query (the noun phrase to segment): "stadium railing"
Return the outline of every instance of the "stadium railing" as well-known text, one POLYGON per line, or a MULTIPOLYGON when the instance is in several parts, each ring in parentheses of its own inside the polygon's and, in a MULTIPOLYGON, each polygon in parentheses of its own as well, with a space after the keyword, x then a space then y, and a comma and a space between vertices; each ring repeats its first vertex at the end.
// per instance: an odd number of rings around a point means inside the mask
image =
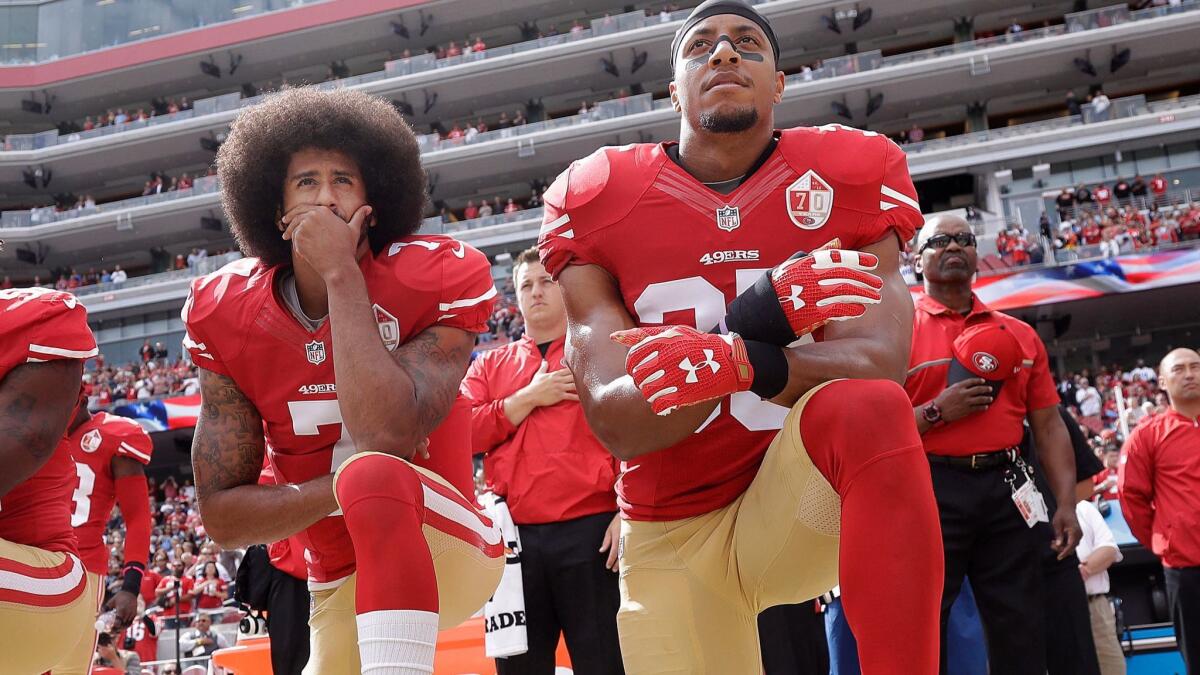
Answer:
POLYGON ((206 257, 190 268, 178 270, 174 270, 128 278, 125 282, 117 283, 110 282, 86 285, 71 289, 71 293, 77 296, 106 293, 159 284, 164 282, 206 275, 219 269, 225 265, 243 257, 240 252, 235 251, 228 253, 206 257))
MULTIPOLYGON (((1200 0, 1188 0, 1175 7, 1159 7, 1125 13, 1111 12, 1115 18, 1105 21, 1085 19, 1076 16, 1107 12, 1109 8, 1067 15, 1067 24, 964 42, 913 52, 884 57, 877 51, 828 59, 820 67, 787 78, 790 85, 870 71, 941 57, 1048 38, 1088 30, 1093 30, 1136 21, 1192 11, 1200 8, 1200 0)), ((502 47, 440 59, 430 54, 386 62, 384 70, 312 85, 320 89, 358 86, 449 67, 481 61, 660 24, 674 23, 686 17, 688 9, 672 13, 668 23, 639 11, 608 18, 607 28, 596 27, 605 19, 593 20, 591 28, 502 47)), ((194 101, 193 109, 169 116, 63 135, 54 130, 33 134, 14 134, 5 137, 4 150, 33 150, 96 137, 114 135, 127 131, 234 110, 257 103, 262 96, 243 98, 238 92, 194 101)), ((513 127, 507 137, 535 131, 513 127)), ((754 4, 772 4, 791 0, 754 0, 754 4)))
MULTIPOLYGON (((114 213, 151 204, 158 204, 204 194, 219 192, 220 186, 216 176, 196 178, 193 188, 107 203, 88 209, 76 209, 58 212, 53 207, 0 213, 0 228, 24 227, 69 221, 101 213, 114 213)), ((526 134, 525 127, 536 127, 537 131, 571 127, 589 122, 646 112, 648 107, 655 110, 669 106, 669 100, 652 101, 649 93, 611 102, 593 114, 575 116, 478 135, 471 143, 461 138, 459 143, 441 141, 436 144, 426 136, 421 142, 423 154, 480 143, 480 139, 491 140, 516 137, 526 134), (505 137, 503 132, 516 132, 505 137)), ((910 155, 996 140, 1031 135, 1083 125, 1082 116, 1068 116, 1048 120, 908 144, 904 146, 905 152, 910 155)), ((1200 95, 1149 103, 1141 95, 1113 101, 1112 109, 1116 111, 1108 120, 1146 116, 1144 123, 1148 128, 1161 124, 1162 116, 1176 110, 1200 106, 1200 95)), ((436 231, 453 232, 491 227, 530 219, 533 215, 526 210, 513 214, 499 214, 471 221, 450 224, 436 231)))

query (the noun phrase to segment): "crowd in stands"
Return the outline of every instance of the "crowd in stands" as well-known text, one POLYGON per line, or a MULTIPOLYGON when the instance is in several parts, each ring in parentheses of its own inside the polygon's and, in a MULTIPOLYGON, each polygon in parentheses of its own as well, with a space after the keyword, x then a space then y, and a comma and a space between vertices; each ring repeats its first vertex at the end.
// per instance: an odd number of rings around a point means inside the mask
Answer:
POLYGON ((1148 182, 1138 175, 1131 182, 1119 177, 1111 188, 1103 183, 1091 186, 1081 184, 1073 189, 1064 187, 1054 201, 1059 221, 1057 227, 1052 224, 1050 214, 1043 213, 1038 232, 1031 232, 1019 224, 1010 224, 996 236, 997 251, 1009 266, 1042 263, 1044 242, 1069 257, 1111 257, 1176 243, 1200 239, 1200 201, 1187 202, 1167 195, 1167 182, 1160 173, 1148 182))
POLYGON ((148 106, 139 108, 135 111, 131 108, 122 108, 110 109, 103 113, 95 116, 87 116, 79 123, 67 123, 65 130, 77 132, 86 131, 109 126, 118 126, 134 122, 145 121, 158 116, 172 114, 185 110, 191 109, 191 104, 185 96, 177 99, 173 98, 157 98, 151 101, 148 106))
POLYGON ((526 198, 517 198, 509 197, 503 200, 500 196, 496 196, 491 200, 483 199, 478 202, 470 198, 462 208, 455 208, 444 204, 439 210, 438 215, 444 223, 462 222, 495 215, 516 213, 523 210, 540 208, 542 204, 540 190, 535 186, 526 198))
POLYGON ((1087 436, 1092 448, 1106 468, 1093 479, 1098 497, 1108 500, 1117 498, 1117 471, 1121 447, 1128 433, 1145 420, 1170 409, 1166 393, 1160 389, 1157 372, 1142 359, 1138 359, 1132 368, 1111 365, 1094 372, 1089 369, 1070 374, 1058 380, 1057 385, 1061 401, 1073 418, 1077 420, 1087 436))
POLYGON ((198 371, 195 366, 182 356, 171 361, 168 350, 161 341, 152 344, 147 339, 140 351, 142 360, 120 365, 109 365, 102 354, 89 363, 94 365, 84 374, 84 394, 88 397, 89 407, 95 409, 127 401, 134 401, 174 395, 189 395, 199 393, 198 371))

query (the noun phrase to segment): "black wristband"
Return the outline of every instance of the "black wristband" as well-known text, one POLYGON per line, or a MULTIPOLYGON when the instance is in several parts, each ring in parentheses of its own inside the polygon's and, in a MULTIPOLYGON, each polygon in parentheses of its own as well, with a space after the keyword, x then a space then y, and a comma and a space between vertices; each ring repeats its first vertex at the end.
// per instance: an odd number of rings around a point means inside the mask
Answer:
POLYGON ((130 592, 136 596, 140 594, 141 585, 144 569, 141 563, 134 562, 126 565, 123 572, 123 579, 120 590, 130 592))
POLYGON ((763 399, 769 399, 773 398, 783 391, 788 381, 788 364, 782 348, 778 346, 762 342, 744 339, 748 359, 754 370, 754 378, 749 390, 763 399))
POLYGON ((768 271, 757 280, 754 285, 733 300, 728 306, 727 314, 719 328, 721 333, 737 333, 747 340, 753 340, 784 348, 796 340, 796 336, 779 301, 768 271))

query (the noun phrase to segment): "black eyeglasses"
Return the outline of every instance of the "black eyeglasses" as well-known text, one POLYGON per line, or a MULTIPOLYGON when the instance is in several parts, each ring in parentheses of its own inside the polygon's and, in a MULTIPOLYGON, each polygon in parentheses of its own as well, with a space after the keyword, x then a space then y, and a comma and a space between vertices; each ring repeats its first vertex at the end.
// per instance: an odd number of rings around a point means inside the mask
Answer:
POLYGON ((977 240, 975 234, 968 232, 961 232, 953 234, 938 234, 930 237, 921 247, 918 252, 919 254, 928 248, 941 249, 945 248, 953 241, 963 248, 976 246, 977 240))

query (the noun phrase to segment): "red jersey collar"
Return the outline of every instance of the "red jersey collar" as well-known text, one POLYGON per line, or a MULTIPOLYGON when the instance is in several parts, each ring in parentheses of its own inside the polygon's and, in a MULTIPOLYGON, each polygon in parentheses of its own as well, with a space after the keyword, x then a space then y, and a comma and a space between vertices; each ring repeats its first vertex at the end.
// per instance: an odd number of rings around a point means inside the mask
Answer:
MULTIPOLYGON (((958 315, 958 313, 947 307, 926 293, 920 293, 915 302, 916 308, 925 312, 931 315, 958 315)), ((967 316, 969 317, 978 314, 992 313, 992 311, 976 294, 972 293, 972 307, 967 316)))
POLYGON ((1173 408, 1168 408, 1164 414, 1180 422, 1188 424, 1190 426, 1196 426, 1200 425, 1200 417, 1195 418, 1189 417, 1179 412, 1173 408))

